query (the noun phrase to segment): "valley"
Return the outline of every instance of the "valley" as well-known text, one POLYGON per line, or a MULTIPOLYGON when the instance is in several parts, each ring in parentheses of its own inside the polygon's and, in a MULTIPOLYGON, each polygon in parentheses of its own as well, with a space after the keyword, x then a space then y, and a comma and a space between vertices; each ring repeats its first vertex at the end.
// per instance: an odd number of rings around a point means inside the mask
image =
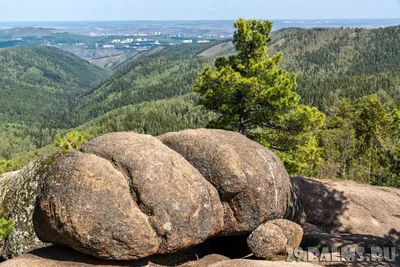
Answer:
MULTIPOLYGON (((0 134, 2 143, 0 153, 4 171, 17 170, 43 153, 57 150, 52 143, 57 133, 63 134, 71 130, 88 131, 94 136, 117 131, 135 131, 141 133, 156 135, 184 129, 205 127, 216 116, 198 105, 198 97, 190 92, 196 78, 206 65, 212 65, 216 57, 235 54, 231 41, 220 40, 208 43, 160 46, 143 52, 132 52, 91 60, 93 64, 54 47, 24 47, 9 48, 1 50, 3 60, 0 83, 2 95, 0 109, 2 123, 0 134)), ((297 74, 298 93, 303 104, 314 106, 325 113, 329 118, 335 115, 336 110, 342 99, 352 101, 376 93, 384 107, 392 113, 400 104, 399 91, 400 69, 399 28, 395 26, 377 29, 283 29, 273 33, 273 40, 269 45, 269 54, 284 52, 282 67, 297 74)))

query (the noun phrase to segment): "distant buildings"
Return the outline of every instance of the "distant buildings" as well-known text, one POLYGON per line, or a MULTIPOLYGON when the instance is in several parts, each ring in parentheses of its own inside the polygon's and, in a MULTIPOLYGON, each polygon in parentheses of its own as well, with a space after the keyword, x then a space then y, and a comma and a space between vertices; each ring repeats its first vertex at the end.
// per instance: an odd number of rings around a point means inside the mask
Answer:
POLYGON ((115 48, 115 45, 106 44, 102 46, 104 47, 102 48, 115 48))
POLYGON ((135 40, 131 39, 125 39, 127 40, 123 40, 119 43, 124 44, 131 43, 135 40))
POLYGON ((183 40, 183 43, 188 44, 194 43, 193 42, 193 40, 183 40))

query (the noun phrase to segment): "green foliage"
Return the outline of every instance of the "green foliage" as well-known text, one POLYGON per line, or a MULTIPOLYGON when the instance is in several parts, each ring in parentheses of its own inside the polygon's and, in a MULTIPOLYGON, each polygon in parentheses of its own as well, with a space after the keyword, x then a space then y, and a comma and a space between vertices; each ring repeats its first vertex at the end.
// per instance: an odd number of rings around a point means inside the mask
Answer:
POLYGON ((207 108, 216 112, 221 116, 213 125, 247 134, 258 126, 273 127, 279 127, 278 122, 281 116, 297 105, 299 97, 293 90, 296 85, 294 75, 286 72, 278 67, 283 55, 279 54, 273 57, 269 57, 267 51, 267 44, 270 40, 270 34, 272 27, 272 23, 268 21, 258 21, 254 20, 248 21, 241 19, 234 24, 237 29, 234 35, 234 44, 238 53, 227 58, 223 57, 217 59, 215 65, 216 71, 207 66, 196 82, 193 91, 198 93, 202 96, 201 103, 207 108))
POLYGON ((218 118, 210 123, 211 127, 222 128, 237 131, 281 153, 288 169, 296 174, 309 167, 309 159, 319 161, 319 151, 312 131, 322 126, 325 119, 324 115, 315 108, 299 105, 300 96, 294 91, 296 87, 296 78, 294 74, 285 71, 279 67, 282 57, 281 52, 271 57, 268 54, 268 44, 271 40, 270 34, 272 29, 272 23, 268 21, 247 20, 239 19, 235 24, 236 31, 233 40, 237 53, 226 58, 222 57, 217 59, 215 64, 216 70, 206 67, 196 81, 193 90, 201 95, 201 103, 208 109, 218 114, 218 118))
POLYGON ((169 48, 162 51, 134 61, 116 73, 106 82, 92 91, 81 99, 74 111, 77 115, 75 119, 75 126, 77 126, 111 111, 125 106, 137 104, 145 102, 169 98, 190 93, 190 87, 193 83, 197 75, 206 64, 212 62, 212 59, 197 56, 197 54, 209 46, 193 46, 182 45, 169 48))
POLYGON ((0 239, 1 237, 3 241, 4 240, 10 235, 13 230, 14 221, 12 219, 8 220, 7 219, 3 217, 3 213, 0 213, 0 239))
POLYGON ((0 174, 1 174, 10 170, 13 168, 13 163, 10 161, 0 159, 0 174))
POLYGON ((20 47, 0 50, 0 159, 3 163, 2 171, 8 171, 19 168, 36 158, 40 153, 39 149, 52 143, 59 128, 67 128, 71 127, 70 112, 79 96, 108 77, 108 72, 104 71, 73 55, 58 49, 49 47, 20 47))
POLYGON ((66 153, 74 150, 78 150, 89 140, 94 137, 88 132, 86 131, 81 132, 77 131, 70 131, 72 132, 68 132, 63 138, 59 133, 56 137, 55 141, 55 145, 60 148, 62 152, 66 153))
MULTIPOLYGON (((9 95, 4 100, 9 107, 4 110, 5 116, 0 117, 0 159, 10 161, 13 167, 6 169, 10 171, 22 167, 42 154, 55 152, 57 146, 47 146, 53 143, 58 132, 66 132, 70 129, 83 124, 88 125, 100 120, 103 126, 89 128, 96 135, 110 131, 125 130, 134 130, 156 134, 167 130, 193 128, 206 124, 205 120, 212 115, 193 106, 192 102, 197 100, 192 96, 183 98, 189 102, 183 104, 183 99, 173 100, 175 96, 190 93, 190 87, 197 75, 206 64, 213 59, 196 56, 218 43, 174 46, 160 50, 149 51, 143 58, 137 58, 116 73, 106 82, 98 86, 92 86, 108 77, 107 73, 74 56, 54 48, 30 47, 7 49, 3 53, 10 60, 3 62, 4 70, 9 71, 6 75, 20 77, 28 63, 38 69, 48 69, 55 73, 60 73, 61 80, 54 80, 55 76, 48 79, 43 79, 36 84, 33 80, 13 79, 9 89, 14 91, 9 93, 1 87, 1 75, 0 79, 0 95, 4 93, 9 95), (106 113, 119 114, 122 110, 127 111, 131 122, 120 122, 112 117, 107 117, 106 113), (148 108, 154 104, 140 106, 144 102, 170 98, 166 105, 160 104, 161 111, 148 108), (32 92, 29 99, 23 99, 23 104, 18 102, 24 94, 18 91, 22 88, 20 82, 29 88, 23 90, 32 92), (165 119, 158 122, 155 114, 165 119), (147 122, 137 121, 145 118, 147 122), (23 114, 17 117, 13 113, 23 114), (134 114, 138 108, 138 115, 134 114)), ((124 115, 120 120, 126 120, 124 115)))
POLYGON ((135 105, 130 105, 105 114, 100 117, 90 121, 79 127, 78 130, 86 130, 96 136, 111 132, 128 131, 132 131, 145 134, 149 134, 157 136, 168 132, 172 132, 187 129, 192 129, 205 127, 209 121, 216 117, 215 115, 209 112, 202 107, 198 105, 198 98, 191 94, 169 99, 143 103, 135 105))
POLYGON ((282 52, 286 55, 282 61, 282 67, 297 74, 298 87, 297 92, 302 97, 301 102, 308 105, 316 106, 320 110, 327 112, 335 103, 341 97, 354 100, 383 90, 390 96, 396 105, 400 105, 400 99, 398 95, 400 88, 400 67, 398 63, 400 59, 400 34, 398 26, 375 29, 336 28, 329 29, 302 29, 296 28, 280 30, 273 35, 274 40, 270 43, 270 50, 275 53, 282 52))
POLYGON ((399 182, 400 172, 399 166, 400 162, 400 142, 397 134, 398 124, 397 110, 392 111, 385 108, 377 95, 370 95, 359 99, 353 102, 343 100, 334 108, 334 113, 328 120, 325 128, 320 135, 320 140, 324 153, 324 162, 321 166, 319 175, 323 177, 337 177, 361 181, 376 185, 381 185, 400 186, 399 182))
POLYGON ((58 49, 49 47, 17 47, 19 48, 5 49, 0 50, 0 121, 5 122, 17 122, 29 125, 38 125, 42 128, 69 127, 68 114, 76 98, 95 85, 108 77, 107 72, 73 55, 58 49))

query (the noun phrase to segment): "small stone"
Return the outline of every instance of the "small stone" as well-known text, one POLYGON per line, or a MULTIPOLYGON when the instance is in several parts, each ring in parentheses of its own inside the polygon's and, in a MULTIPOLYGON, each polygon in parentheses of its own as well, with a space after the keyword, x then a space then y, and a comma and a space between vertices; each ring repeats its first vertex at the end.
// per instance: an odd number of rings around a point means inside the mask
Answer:
POLYGON ((258 227, 249 237, 247 241, 250 249, 257 258, 269 260, 273 259, 277 255, 285 254, 289 248, 294 249, 299 247, 301 243, 303 236, 303 231, 301 226, 293 222, 286 220, 276 220, 267 222, 258 227))

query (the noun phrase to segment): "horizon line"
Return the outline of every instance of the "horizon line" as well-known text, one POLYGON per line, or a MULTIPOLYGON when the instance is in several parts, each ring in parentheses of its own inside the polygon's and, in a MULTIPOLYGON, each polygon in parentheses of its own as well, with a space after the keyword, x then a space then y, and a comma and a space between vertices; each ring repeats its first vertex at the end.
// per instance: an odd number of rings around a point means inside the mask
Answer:
MULTIPOLYGON (((28 23, 49 22, 135 22, 148 22, 153 21, 151 22, 157 21, 162 22, 193 21, 236 21, 238 18, 234 19, 151 19, 129 20, 112 20, 108 19, 100 20, 20 20, 4 21, 0 21, 0 23, 28 23)), ((281 21, 284 20, 299 20, 297 21, 311 20, 315 21, 316 20, 400 20, 400 17, 396 18, 368 18, 363 17, 359 18, 270 18, 272 19, 264 18, 255 18, 253 19, 268 20, 272 21, 275 20, 281 21)))

